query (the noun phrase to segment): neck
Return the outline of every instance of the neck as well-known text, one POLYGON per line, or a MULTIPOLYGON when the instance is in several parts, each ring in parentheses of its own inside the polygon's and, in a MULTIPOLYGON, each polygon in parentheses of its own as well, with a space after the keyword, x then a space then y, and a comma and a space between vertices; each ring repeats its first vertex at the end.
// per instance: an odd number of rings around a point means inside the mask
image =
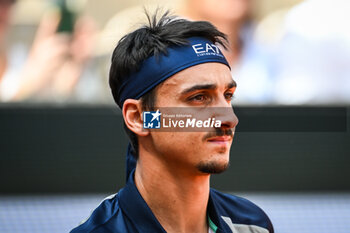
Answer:
POLYGON ((209 181, 210 175, 192 174, 187 173, 176 166, 172 167, 146 152, 142 154, 140 150, 140 155, 137 164, 135 174, 135 183, 140 193, 160 223, 167 232, 175 232, 179 233, 190 232, 208 232, 207 215, 207 207, 209 196, 209 181), (143 158, 147 156, 147 160, 143 158))

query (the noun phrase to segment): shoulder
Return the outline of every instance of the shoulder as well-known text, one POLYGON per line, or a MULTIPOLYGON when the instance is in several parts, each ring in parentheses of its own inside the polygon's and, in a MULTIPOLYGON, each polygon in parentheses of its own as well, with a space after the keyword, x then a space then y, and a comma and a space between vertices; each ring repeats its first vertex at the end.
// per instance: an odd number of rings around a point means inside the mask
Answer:
POLYGON ((255 226, 263 228, 267 230, 266 232, 272 233, 274 232, 272 224, 268 216, 262 209, 252 202, 244 198, 233 195, 223 193, 218 191, 214 189, 211 189, 211 194, 215 200, 215 207, 219 209, 217 210, 220 214, 222 219, 229 225, 240 225, 255 226))
POLYGON ((99 205, 92 213, 88 219, 87 219, 69 233, 105 233, 110 232, 123 233, 128 232, 127 227, 128 224, 126 222, 127 220, 123 214, 120 208, 118 198, 118 194, 114 194, 109 196, 102 201, 99 205))

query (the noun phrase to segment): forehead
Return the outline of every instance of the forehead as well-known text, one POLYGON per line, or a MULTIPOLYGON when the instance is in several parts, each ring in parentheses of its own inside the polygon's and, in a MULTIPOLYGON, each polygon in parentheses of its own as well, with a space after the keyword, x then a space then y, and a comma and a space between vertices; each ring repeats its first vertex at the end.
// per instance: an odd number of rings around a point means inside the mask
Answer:
POLYGON ((164 92, 171 88, 175 91, 179 91, 186 88, 190 87, 194 85, 203 84, 216 84, 218 88, 227 86, 227 84, 232 82, 232 77, 229 69, 226 65, 219 63, 211 62, 213 63, 205 63, 193 66, 179 72, 174 75, 163 82, 159 88, 158 93, 164 92))

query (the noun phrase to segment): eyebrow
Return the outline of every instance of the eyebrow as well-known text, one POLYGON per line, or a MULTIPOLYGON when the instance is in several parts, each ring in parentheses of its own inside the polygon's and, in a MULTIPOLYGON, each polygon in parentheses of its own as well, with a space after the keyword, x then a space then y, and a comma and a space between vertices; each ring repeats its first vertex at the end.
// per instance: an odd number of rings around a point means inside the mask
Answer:
MULTIPOLYGON (((194 91, 201 90, 213 90, 217 88, 217 85, 215 84, 203 84, 201 85, 196 85, 188 88, 182 91, 181 94, 186 94, 190 93, 194 91)), ((237 86, 236 82, 233 80, 231 80, 233 81, 226 85, 226 88, 229 89, 237 86)))
POLYGON ((213 90, 217 88, 217 85, 213 84, 203 84, 201 85, 196 85, 188 88, 182 91, 181 94, 186 94, 190 93, 194 91, 206 89, 213 90))
POLYGON ((233 79, 232 82, 231 82, 225 87, 228 89, 232 88, 237 87, 237 84, 233 79))

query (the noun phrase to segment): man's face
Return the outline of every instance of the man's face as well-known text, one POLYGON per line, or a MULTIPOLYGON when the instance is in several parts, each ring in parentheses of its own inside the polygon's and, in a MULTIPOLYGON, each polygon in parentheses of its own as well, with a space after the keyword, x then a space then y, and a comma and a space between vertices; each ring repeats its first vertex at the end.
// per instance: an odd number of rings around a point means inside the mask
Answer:
POLYGON ((211 116, 223 123, 220 128, 211 128, 204 132, 160 132, 154 131, 150 132, 154 149, 156 153, 167 165, 169 169, 173 169, 177 172, 182 169, 187 172, 204 173, 218 173, 223 171, 228 167, 229 161, 229 153, 232 142, 234 130, 238 122, 237 118, 233 112, 231 105, 231 100, 236 87, 235 83, 232 79, 229 68, 225 65, 218 63, 204 63, 186 69, 174 75, 165 81, 157 88, 156 101, 155 107, 173 107, 196 108, 200 107, 208 110, 222 108, 229 109, 229 114, 222 114, 213 111, 211 116))

